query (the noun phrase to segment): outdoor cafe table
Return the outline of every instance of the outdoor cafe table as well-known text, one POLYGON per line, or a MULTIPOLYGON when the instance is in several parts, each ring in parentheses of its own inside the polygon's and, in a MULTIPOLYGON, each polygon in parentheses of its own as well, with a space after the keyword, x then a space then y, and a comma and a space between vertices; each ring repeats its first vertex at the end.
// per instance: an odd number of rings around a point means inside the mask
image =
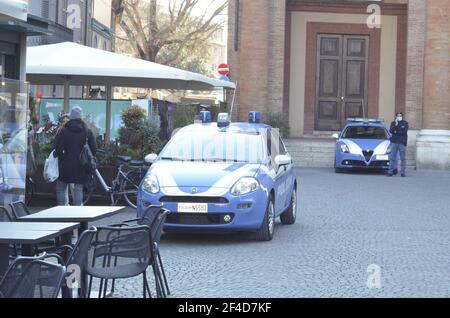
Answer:
POLYGON ((126 207, 102 206, 58 206, 19 218, 19 221, 30 222, 75 222, 80 223, 79 234, 87 230, 90 222, 93 222, 116 214, 126 207))
POLYGON ((17 222, 0 222, 0 275, 3 275, 9 265, 9 260, 10 244, 18 244, 22 245, 22 252, 23 256, 31 256, 32 252, 33 246, 51 239, 70 235, 70 238, 73 230, 79 227, 79 223, 39 223, 17 222))
MULTIPOLYGON (((102 206, 59 206, 19 218, 19 221, 30 222, 80 222, 79 232, 79 236, 88 229, 89 223, 111 216, 118 213, 126 207, 102 206)), ((83 272, 81 283, 81 285, 87 287, 88 278, 86 272, 83 272)))

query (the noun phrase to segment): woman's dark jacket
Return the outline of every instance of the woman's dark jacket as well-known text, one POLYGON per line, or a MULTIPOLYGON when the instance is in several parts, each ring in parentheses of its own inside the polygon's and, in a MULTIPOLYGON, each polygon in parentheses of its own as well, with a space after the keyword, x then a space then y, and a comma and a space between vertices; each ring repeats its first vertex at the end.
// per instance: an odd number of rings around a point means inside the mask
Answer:
POLYGON ((89 181, 90 174, 83 169, 80 163, 79 157, 83 147, 87 139, 92 152, 94 156, 96 155, 97 145, 92 131, 86 128, 86 126, 81 119, 77 119, 71 120, 59 132, 55 139, 55 155, 59 160, 59 180, 66 183, 85 184, 89 181))

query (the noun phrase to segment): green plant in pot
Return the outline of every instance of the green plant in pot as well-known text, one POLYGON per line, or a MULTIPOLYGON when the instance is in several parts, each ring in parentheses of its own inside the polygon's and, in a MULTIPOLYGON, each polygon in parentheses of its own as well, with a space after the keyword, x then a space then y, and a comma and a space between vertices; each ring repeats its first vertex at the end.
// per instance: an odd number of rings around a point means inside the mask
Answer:
POLYGON ((270 112, 266 114, 265 119, 265 123, 269 125, 274 128, 278 128, 280 132, 280 135, 284 138, 288 138, 290 134, 290 131, 289 122, 285 115, 281 113, 274 113, 270 112))
POLYGON ((158 136, 159 132, 159 127, 156 121, 152 119, 148 119, 145 110, 137 106, 131 106, 122 111, 122 121, 124 126, 119 129, 119 147, 121 155, 128 155, 137 160, 143 159, 147 154, 152 153, 159 152, 163 145, 158 136))

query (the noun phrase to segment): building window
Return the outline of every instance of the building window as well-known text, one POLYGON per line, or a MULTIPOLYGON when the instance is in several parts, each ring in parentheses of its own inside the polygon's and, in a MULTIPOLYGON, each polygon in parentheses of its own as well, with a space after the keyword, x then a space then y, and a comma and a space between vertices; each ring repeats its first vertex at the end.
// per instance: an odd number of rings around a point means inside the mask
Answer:
POLYGON ((97 48, 98 46, 98 40, 97 36, 94 36, 93 45, 94 48, 97 48))
POLYGON ((104 41, 103 44, 103 50, 107 51, 106 50, 108 49, 108 45, 107 41, 104 41))

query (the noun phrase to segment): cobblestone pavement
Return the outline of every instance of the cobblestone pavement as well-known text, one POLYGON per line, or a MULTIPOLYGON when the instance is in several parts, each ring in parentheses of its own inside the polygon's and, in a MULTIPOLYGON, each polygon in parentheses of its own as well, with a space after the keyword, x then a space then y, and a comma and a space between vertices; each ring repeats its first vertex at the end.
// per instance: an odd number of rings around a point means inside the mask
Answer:
MULTIPOLYGON (((248 235, 238 234, 218 235, 168 234, 163 237, 161 249, 172 291, 173 297, 404 297, 450 297, 450 172, 420 171, 411 171, 406 179, 398 177, 389 179, 382 175, 374 174, 335 174, 331 169, 298 169, 297 174, 300 182, 298 222, 290 227, 277 224, 274 241, 267 243, 255 242, 248 235), (381 289, 368 289, 367 282, 369 277, 368 268, 373 263, 381 268, 381 289)), ((116 297, 141 297, 142 279, 138 278, 117 283, 116 297)), ((99 224, 107 224, 134 217, 134 213, 131 209, 99 224)))

